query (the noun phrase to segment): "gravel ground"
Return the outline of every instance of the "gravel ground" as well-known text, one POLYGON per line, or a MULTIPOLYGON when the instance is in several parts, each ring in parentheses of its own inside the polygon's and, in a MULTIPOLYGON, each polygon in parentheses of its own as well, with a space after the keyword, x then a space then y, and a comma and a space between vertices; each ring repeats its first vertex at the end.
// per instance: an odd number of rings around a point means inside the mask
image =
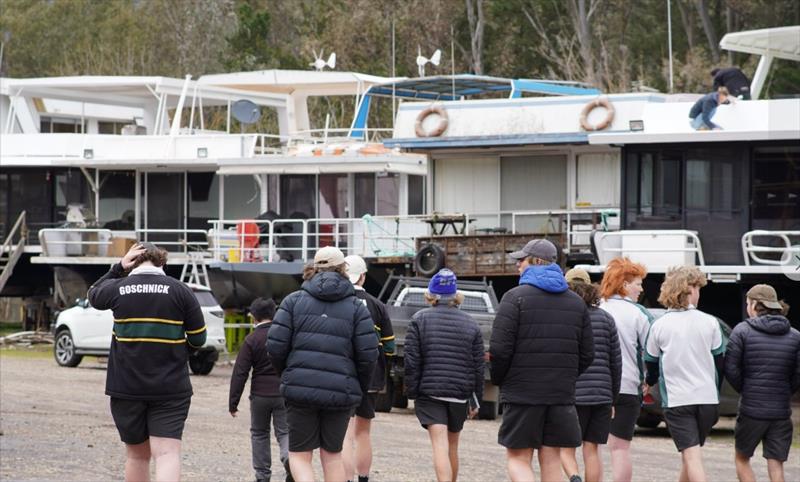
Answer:
MULTIPOLYGON (((104 394, 105 364, 88 356, 78 368, 59 368, 50 356, 24 357, 1 354, 0 363, 0 480, 121 480, 125 449, 118 438, 110 413, 108 399, 104 394)), ((245 399, 240 406, 241 416, 234 419, 226 412, 230 365, 222 362, 209 376, 192 378, 195 393, 184 436, 183 453, 183 480, 218 481, 251 480, 248 403, 245 399)), ((378 481, 425 481, 434 479, 427 435, 419 426, 411 410, 398 410, 388 414, 378 414, 373 426, 374 456, 372 479, 378 481)), ((474 421, 467 423, 461 437, 460 456, 461 460, 460 481, 491 481, 507 479, 504 468, 504 450, 495 442, 499 421, 474 421)), ((638 481, 675 481, 678 476, 681 460, 663 426, 659 429, 638 432, 633 445, 634 479, 638 481)), ((733 419, 722 419, 704 448, 705 467, 712 481, 736 481, 733 459, 733 419)), ((800 448, 796 429, 794 447, 786 468, 786 481, 800 481, 800 448)), ((766 463, 759 457, 754 457, 754 466, 758 480, 766 480, 766 463)), ((277 467, 275 480, 282 480, 283 470, 277 467)), ((608 457, 606 452, 606 480, 610 480, 608 457)), ((273 460, 277 460, 277 452, 273 449, 273 460)), ((317 475, 322 475, 317 463, 317 475)))

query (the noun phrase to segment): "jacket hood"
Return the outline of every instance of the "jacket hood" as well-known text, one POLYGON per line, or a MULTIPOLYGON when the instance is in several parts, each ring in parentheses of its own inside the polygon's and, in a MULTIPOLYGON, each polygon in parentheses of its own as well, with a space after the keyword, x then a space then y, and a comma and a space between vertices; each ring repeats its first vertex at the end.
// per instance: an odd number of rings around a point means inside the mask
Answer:
POLYGON ((780 335, 788 333, 791 327, 788 319, 780 315, 766 315, 752 318, 746 320, 749 325, 755 329, 762 332, 774 335, 780 335))
POLYGON ((313 277, 302 284, 302 289, 318 299, 325 301, 337 301, 346 297, 354 295, 354 291, 353 286, 349 279, 335 272, 323 272, 317 274, 313 277))
POLYGON ((568 285, 565 279, 562 271, 559 265, 552 263, 552 264, 543 266, 539 265, 527 267, 520 278, 519 285, 528 284, 536 287, 551 293, 559 293, 568 290, 568 285))

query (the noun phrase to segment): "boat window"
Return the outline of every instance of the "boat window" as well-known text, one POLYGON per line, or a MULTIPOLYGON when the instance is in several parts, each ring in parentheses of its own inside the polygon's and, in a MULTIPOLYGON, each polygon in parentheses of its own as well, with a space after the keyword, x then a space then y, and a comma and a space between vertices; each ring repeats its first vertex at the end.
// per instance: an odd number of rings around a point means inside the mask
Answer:
POLYGON ((85 131, 85 121, 82 123, 80 119, 62 118, 41 117, 40 122, 40 133, 81 133, 85 131))
POLYGON ((752 198, 752 229, 783 230, 800 230, 800 146, 781 146, 756 148, 753 153, 752 198))
POLYGON ((319 217, 324 219, 335 218, 347 218, 348 181, 347 174, 321 174, 319 177, 319 217))
POLYGON ((135 215, 135 171, 110 171, 100 170, 99 175, 99 225, 105 228, 115 230, 131 230, 135 229, 134 223, 135 215))
POLYGON ((316 175, 282 175, 280 179, 280 194, 281 218, 304 219, 316 217, 317 210, 316 205, 317 194, 316 175))
POLYGON ((210 226, 207 221, 219 218, 219 177, 213 172, 192 172, 187 174, 188 198, 188 206, 187 229, 200 229, 207 230, 210 226))
POLYGON ((408 175, 408 215, 415 215, 424 214, 425 210, 425 180, 424 176, 414 175, 408 175))
POLYGON ((682 221, 681 195, 682 191, 682 153, 666 151, 667 152, 632 152, 628 154, 625 170, 626 208, 626 225, 630 227, 646 228, 651 225, 655 228, 677 227, 682 221))
MULTIPOLYGON (((147 230, 172 230, 184 228, 184 173, 160 173, 148 172, 146 176, 146 191, 147 197, 146 226, 147 230)), ((163 248, 169 251, 178 251, 183 250, 183 246, 178 241, 185 238, 181 233, 149 232, 145 236, 148 241, 162 244, 163 248)))
POLYGON ((224 177, 224 211, 223 215, 224 219, 233 220, 239 219, 254 218, 260 214, 260 191, 257 182, 252 175, 228 175, 224 177))
MULTIPOLYGON (((567 202, 567 158, 563 155, 538 155, 536 156, 524 156, 502 157, 500 161, 500 210, 504 212, 559 209, 565 209, 567 202)), ((513 223, 518 232, 539 232, 556 231, 549 216, 527 216, 517 216, 513 223)), ((512 215, 503 215, 502 227, 510 230, 512 226, 512 215)))
POLYGON ((62 222, 66 221, 66 214, 68 206, 74 204, 81 205, 86 208, 89 212, 94 213, 94 197, 90 194, 90 190, 83 174, 77 169, 67 169, 55 172, 55 206, 56 222, 62 222))
POLYGON ((377 215, 397 215, 399 212, 399 176, 395 173, 381 173, 377 175, 377 215))
POLYGON ((113 134, 120 135, 123 127, 126 123, 119 122, 105 121, 98 121, 98 134, 113 134))
POLYGON ((374 173, 357 173, 354 177, 354 217, 361 217, 366 214, 375 214, 375 177, 374 173))
POLYGON ((578 155, 576 161, 576 184, 575 201, 576 207, 613 207, 617 205, 619 198, 619 182, 620 162, 618 153, 587 153, 578 155))

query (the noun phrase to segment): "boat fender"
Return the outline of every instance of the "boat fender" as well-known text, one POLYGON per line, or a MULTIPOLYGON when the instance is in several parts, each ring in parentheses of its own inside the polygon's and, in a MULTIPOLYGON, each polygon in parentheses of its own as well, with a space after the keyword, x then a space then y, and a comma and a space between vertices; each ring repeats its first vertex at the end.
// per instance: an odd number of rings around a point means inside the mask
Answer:
POLYGON ((418 137, 437 137, 442 135, 448 128, 448 115, 444 108, 440 106, 430 106, 422 111, 417 117, 415 124, 415 132, 418 137), (438 124, 434 129, 427 131, 424 129, 423 124, 425 119, 432 114, 438 115, 440 119, 438 124))
POLYGON ((582 110, 580 116, 580 124, 583 129, 587 131, 598 131, 603 130, 610 126, 613 120, 615 113, 614 107, 606 97, 598 97, 585 105, 582 110), (590 124, 588 121, 589 114, 597 107, 602 107, 606 109, 607 113, 605 119, 595 125, 590 124))
POLYGON ((445 254, 442 248, 435 244, 427 244, 419 250, 414 261, 414 267, 417 274, 424 277, 431 277, 445 266, 445 254))

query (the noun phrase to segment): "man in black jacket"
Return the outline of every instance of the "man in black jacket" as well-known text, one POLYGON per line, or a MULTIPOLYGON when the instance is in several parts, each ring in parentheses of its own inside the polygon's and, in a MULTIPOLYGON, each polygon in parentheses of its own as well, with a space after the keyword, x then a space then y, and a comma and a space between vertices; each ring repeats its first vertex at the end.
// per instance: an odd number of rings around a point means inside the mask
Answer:
POLYGON ((508 291, 502 298, 493 326, 490 345, 491 379, 500 389, 504 415, 498 436, 499 443, 507 448, 508 469, 511 480, 533 480, 534 475, 531 464, 534 448, 538 451, 542 480, 558 480, 560 476, 560 447, 578 447, 581 443, 581 433, 575 405, 575 384, 578 376, 590 366, 594 357, 592 326, 586 305, 580 297, 569 290, 560 267, 556 263, 557 249, 550 241, 539 239, 527 243, 523 249, 509 255, 516 260, 521 277, 518 286, 508 291))
POLYGON ((229 411, 233 417, 237 416, 238 406, 245 384, 252 369, 250 389, 251 435, 252 461, 257 481, 269 481, 272 475, 271 452, 269 440, 271 418, 275 432, 275 436, 280 448, 280 459, 286 471, 286 481, 292 480, 288 465, 288 430, 284 401, 279 392, 280 379, 272 365, 266 350, 266 340, 276 309, 276 304, 272 299, 258 298, 251 303, 249 310, 254 322, 254 329, 245 339, 237 356, 230 382, 229 403, 229 411))
POLYGON ((467 417, 473 418, 477 413, 479 400, 482 400, 484 383, 484 346, 481 331, 470 315, 458 308, 465 298, 457 290, 457 278, 451 270, 444 268, 433 276, 424 295, 426 302, 432 306, 414 313, 405 340, 404 374, 408 398, 414 400, 415 412, 420 424, 428 431, 432 446, 434 467, 438 481, 456 481, 458 473, 458 446, 459 436, 467 417))
POLYGON ((732 96, 744 100, 751 100, 749 81, 743 72, 739 68, 733 67, 727 68, 716 68, 711 71, 711 75, 713 78, 713 90, 716 90, 720 87, 726 87, 732 96))
POLYGON ((188 359, 187 343, 194 347, 201 347, 206 341, 206 326, 200 306, 192 291, 185 284, 165 274, 163 268, 167 259, 167 252, 150 243, 141 243, 132 247, 126 255, 89 289, 88 298, 93 307, 99 310, 112 309, 114 318, 113 334, 107 369, 106 394, 110 396, 111 412, 122 441, 126 444, 127 456, 125 471, 125 480, 149 480, 149 459, 154 458, 156 480, 180 480, 181 439, 191 400, 192 390, 187 367, 188 359))
POLYGON ((755 481, 755 477, 750 462, 758 444, 762 443, 762 456, 767 459, 769 477, 772 482, 784 481, 783 464, 787 460, 792 441, 791 400, 792 394, 800 388, 800 332, 792 328, 787 318, 788 306, 778 300, 776 291, 770 285, 760 284, 750 289, 747 294, 747 311, 749 318, 735 327, 729 339, 725 361, 725 375, 734 389, 741 393, 739 412, 735 429, 736 453, 735 459, 738 478, 743 482, 755 481))
POLYGON ((370 379, 378 354, 378 342, 369 312, 362 302, 355 297, 353 287, 346 275, 344 256, 338 248, 324 247, 315 254, 313 265, 306 266, 303 276, 305 280, 301 289, 287 296, 280 305, 268 334, 267 349, 274 367, 281 375, 281 393, 286 401, 289 430, 289 456, 292 475, 299 481, 314 480, 312 461, 313 450, 319 448, 325 480, 340 481, 346 479, 341 454, 343 440, 352 410, 359 405, 363 394, 367 393, 370 379))
POLYGON ((350 255, 345 258, 348 276, 355 290, 355 296, 361 300, 367 308, 372 318, 379 343, 379 354, 375 368, 371 376, 368 392, 363 395, 361 403, 356 409, 350 421, 345 437, 343 451, 343 459, 348 480, 354 480, 356 474, 359 482, 368 482, 372 460, 371 429, 371 421, 375 416, 375 408, 378 392, 384 389, 387 379, 387 358, 395 354, 395 338, 391 321, 385 306, 363 288, 366 279, 367 267, 365 261, 360 256, 350 255))

